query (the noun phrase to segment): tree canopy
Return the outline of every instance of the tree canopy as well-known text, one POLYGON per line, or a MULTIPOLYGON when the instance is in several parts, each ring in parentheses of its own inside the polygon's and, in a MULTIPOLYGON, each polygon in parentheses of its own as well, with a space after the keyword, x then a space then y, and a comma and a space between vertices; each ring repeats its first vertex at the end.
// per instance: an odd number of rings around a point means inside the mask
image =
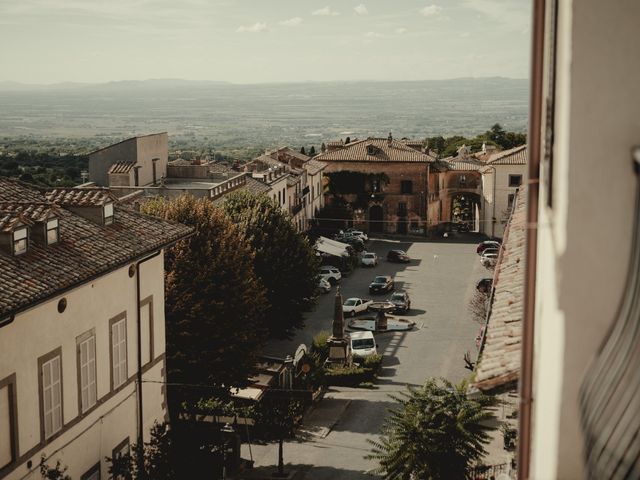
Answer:
POLYGON ((368 458, 377 460, 381 466, 375 471, 387 480, 417 478, 427 480, 452 479, 465 479, 474 463, 486 454, 485 446, 489 441, 488 431, 492 428, 483 423, 491 417, 488 407, 495 403, 494 397, 480 395, 472 399, 466 393, 466 386, 464 382, 456 386, 443 379, 439 382, 431 378, 421 388, 411 389, 397 397, 393 397, 398 403, 398 407, 390 411, 390 415, 384 421, 379 441, 369 440, 373 446, 372 453, 368 458))
POLYGON ((308 311, 315 301, 319 270, 319 262, 311 245, 296 229, 287 213, 267 196, 253 194, 246 192, 235 192, 228 196, 223 204, 224 210, 244 234, 255 254, 253 262, 255 272, 266 288, 266 296, 270 306, 266 313, 266 326, 273 337, 286 337, 291 335, 294 329, 304 327, 304 312, 308 311))
POLYGON ((477 152, 481 150, 482 144, 493 145, 503 150, 513 148, 525 144, 527 140, 525 133, 509 132, 505 131, 501 125, 496 123, 489 130, 482 134, 472 137, 466 137, 458 135, 451 136, 446 138, 442 136, 430 137, 426 139, 429 149, 435 152, 441 157, 455 156, 458 150, 463 144, 470 148, 471 152, 477 152))
MULTIPOLYGON (((146 203, 143 208, 144 212, 195 227, 195 234, 168 249, 165 259, 166 287, 166 325, 168 377, 170 382, 196 385, 205 384, 218 387, 223 393, 232 387, 244 385, 254 366, 265 334, 263 315, 267 307, 264 287, 253 271, 254 254, 241 231, 225 215, 208 200, 184 196, 170 201, 159 199, 146 203)), ((181 402, 187 400, 195 401, 214 392, 191 387, 173 389, 174 399, 181 402)))

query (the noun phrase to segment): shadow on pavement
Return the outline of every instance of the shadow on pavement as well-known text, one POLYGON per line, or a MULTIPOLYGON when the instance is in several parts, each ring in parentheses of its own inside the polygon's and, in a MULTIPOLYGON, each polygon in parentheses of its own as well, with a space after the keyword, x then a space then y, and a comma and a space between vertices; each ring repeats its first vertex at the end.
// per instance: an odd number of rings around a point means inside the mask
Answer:
MULTIPOLYGON (((290 475, 284 478, 291 480, 370 480, 378 477, 363 472, 326 466, 316 466, 305 464, 291 464, 287 463, 284 469, 290 475)), ((275 477, 271 475, 277 471, 275 466, 261 467, 252 469, 237 477, 238 480, 271 480, 275 477)))

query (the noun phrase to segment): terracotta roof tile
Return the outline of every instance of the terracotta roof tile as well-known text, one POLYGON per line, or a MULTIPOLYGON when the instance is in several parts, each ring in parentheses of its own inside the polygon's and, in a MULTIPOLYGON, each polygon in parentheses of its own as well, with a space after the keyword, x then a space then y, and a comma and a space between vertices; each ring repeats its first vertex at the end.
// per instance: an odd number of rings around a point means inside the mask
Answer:
POLYGON ((488 155, 483 158, 487 165, 491 164, 494 165, 527 165, 528 151, 526 144, 521 146, 488 155))
MULTIPOLYGON (((409 146, 404 141, 392 140, 390 147, 386 138, 368 138, 363 140, 353 141, 345 145, 340 144, 338 148, 318 155, 313 159, 324 162, 347 161, 368 162, 434 162, 435 158, 427 154, 420 152, 409 146), (368 146, 373 146, 377 152, 373 155, 368 155, 368 146)), ((336 142, 331 143, 333 146, 336 142)))
POLYGON ((315 159, 311 159, 304 164, 304 167, 307 171, 309 175, 314 175, 321 171, 322 170, 327 166, 326 162, 319 161, 315 159))
POLYGON ((35 222, 42 222, 54 216, 56 210, 55 206, 47 202, 38 203, 28 202, 0 202, 0 231, 10 231, 18 224, 31 224, 35 222))
POLYGON ((475 386, 481 390, 490 390, 515 380, 519 377, 523 311, 525 255, 525 238, 526 212, 525 191, 522 187, 517 194, 513 211, 506 230, 500 261, 496 268, 494 276, 494 296, 484 338, 484 342, 481 358, 476 367, 475 386))
POLYGON ((132 162, 121 161, 113 164, 110 168, 108 172, 110 174, 125 174, 130 172, 133 168, 135 164, 132 162))
POLYGON ((57 188, 46 192, 45 196, 47 201, 66 207, 101 206, 107 203, 116 201, 118 199, 106 188, 96 187, 86 188, 76 187, 74 188, 57 188))
MULTIPOLYGON (((64 208, 55 209, 59 221, 60 241, 53 245, 46 246, 31 241, 27 253, 17 256, 0 251, 0 319, 21 309, 49 298, 67 289, 78 285, 96 276, 128 264, 148 253, 164 247, 188 235, 193 230, 183 225, 143 215, 116 205, 114 224, 107 226, 99 225, 64 208)), ((2 204, 16 202, 33 202, 35 207, 46 202, 45 194, 38 188, 0 177, 0 200, 2 204)), ((107 191, 99 193, 86 188, 90 195, 98 195, 98 203, 107 198, 107 191)), ((58 198, 64 190, 58 188, 52 198, 58 198)))

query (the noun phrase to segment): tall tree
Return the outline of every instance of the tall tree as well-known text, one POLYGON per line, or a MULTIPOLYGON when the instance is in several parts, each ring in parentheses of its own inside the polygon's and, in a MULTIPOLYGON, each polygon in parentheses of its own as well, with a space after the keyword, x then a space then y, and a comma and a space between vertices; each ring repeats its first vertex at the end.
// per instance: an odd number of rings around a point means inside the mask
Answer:
POLYGON ((372 453, 368 458, 377 460, 381 466, 375 471, 386 479, 408 479, 412 478, 430 480, 466 478, 474 462, 483 457, 487 453, 484 447, 489 441, 488 431, 492 428, 483 423, 491 417, 488 407, 495 404, 495 398, 481 395, 472 399, 467 396, 465 383, 455 386, 443 379, 440 384, 434 379, 429 379, 422 388, 412 389, 398 397, 393 397, 398 403, 398 407, 391 410, 390 415, 384 420, 380 441, 369 440, 373 446, 372 453))
POLYGON ((315 149, 316 148, 312 145, 309 151, 309 156, 315 156, 316 152, 315 149))
POLYGON ((304 324, 303 314, 314 304, 319 271, 319 262, 313 248, 305 238, 297 232, 289 216, 274 202, 265 195, 256 195, 246 192, 237 192, 228 196, 223 205, 226 212, 235 224, 243 231, 255 254, 254 270, 266 288, 267 296, 270 307, 266 313, 266 325, 271 335, 277 337, 289 337, 295 328, 301 328, 304 324))
POLYGON ((303 147, 305 146, 301 147, 300 153, 306 155, 305 147, 303 147))
POLYGON ((166 324, 168 381, 172 383, 195 385, 205 384, 220 388, 219 393, 208 389, 201 390, 192 386, 178 387, 169 390, 173 406, 186 400, 195 402, 200 398, 223 393, 232 387, 246 385, 246 380, 253 369, 264 337, 263 313, 267 307, 264 288, 253 270, 253 252, 240 230, 222 212, 206 199, 197 200, 190 196, 183 196, 171 201, 155 200, 144 205, 144 212, 195 227, 195 234, 168 249, 165 259, 166 287, 166 324))

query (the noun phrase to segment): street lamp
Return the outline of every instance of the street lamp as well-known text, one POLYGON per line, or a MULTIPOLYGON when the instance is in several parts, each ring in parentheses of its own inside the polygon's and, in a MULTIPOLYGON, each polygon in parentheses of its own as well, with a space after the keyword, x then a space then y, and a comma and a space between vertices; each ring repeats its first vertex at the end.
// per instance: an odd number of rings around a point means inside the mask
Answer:
POLYGON ((235 432, 234 428, 230 423, 226 423, 220 430, 223 436, 223 460, 222 479, 226 480, 227 476, 227 468, 228 452, 229 440, 235 432))
MULTIPOLYGON (((272 476, 275 478, 285 478, 289 475, 284 470, 283 450, 284 434, 284 426, 282 421, 280 428, 278 455, 278 464, 277 471, 272 476)), ((293 386, 293 378, 294 360, 291 355, 287 355, 283 363, 285 370, 285 379, 283 387, 284 390, 291 390, 293 386)))

